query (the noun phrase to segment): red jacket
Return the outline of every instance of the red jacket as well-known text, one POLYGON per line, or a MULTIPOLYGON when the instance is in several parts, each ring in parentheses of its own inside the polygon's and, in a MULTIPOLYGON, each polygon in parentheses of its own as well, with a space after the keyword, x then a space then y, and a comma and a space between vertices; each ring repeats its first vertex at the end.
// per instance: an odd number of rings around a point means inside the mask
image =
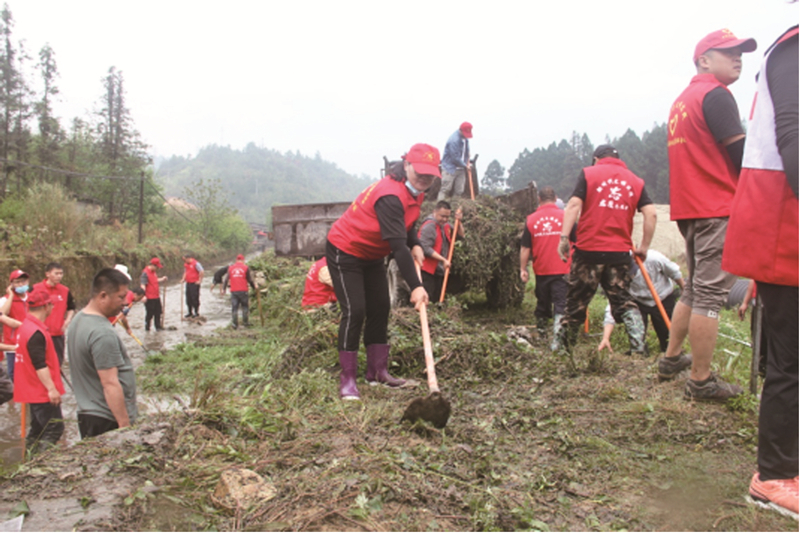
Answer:
POLYGON ((331 302, 335 302, 336 298, 333 287, 324 283, 319 280, 319 273, 322 268, 327 266, 327 259, 324 257, 312 265, 307 274, 305 284, 304 292, 301 304, 304 307, 319 307, 331 302))
POLYGON ((184 280, 187 283, 197 283, 199 279, 200 275, 196 267, 197 263, 197 259, 191 258, 188 263, 184 263, 184 267, 185 271, 184 280))
POLYGON ((388 176, 371 185, 360 194, 347 210, 332 226, 328 235, 328 241, 342 251, 364 260, 375 260, 388 256, 391 250, 389 243, 382 239, 379 223, 374 207, 377 200, 385 196, 397 196, 404 207, 404 220, 406 231, 409 231, 420 215, 420 206, 424 199, 424 194, 414 197, 403 182, 398 182, 388 176))
POLYGON ((631 234, 633 229, 633 221, 644 185, 644 181, 628 170, 624 162, 616 158, 606 157, 598 161, 596 165, 584 169, 587 185, 587 191, 578 226, 576 247, 583 251, 620 252, 632 250, 631 234))
POLYGON ((534 273, 539 276, 550 275, 561 275, 569 273, 571 264, 571 255, 566 263, 560 259, 558 252, 563 223, 564 211, 556 206, 555 203, 549 203, 541 206, 533 213, 527 217, 526 226, 531 236, 531 243, 523 243, 523 246, 530 247, 531 251, 534 273))
POLYGON ((14 382, 14 401, 18 403, 49 403, 49 398, 47 390, 40 380, 30 358, 27 345, 29 340, 36 331, 41 331, 44 335, 46 343, 45 359, 52 381, 61 395, 65 393, 60 374, 60 368, 53 342, 46 325, 31 315, 28 315, 19 329, 17 338, 19 345, 16 352, 14 382))
POLYGON ((690 84, 672 105, 668 122, 668 143, 671 220, 725 217, 729 216, 735 189, 736 177, 735 170, 726 149, 716 141, 706 123, 702 108, 704 96, 717 87, 728 88, 711 74, 699 74, 693 77, 690 84))
POLYGON ((33 286, 34 289, 40 288, 47 291, 54 306, 52 311, 45 321, 51 335, 55 337, 64 335, 63 327, 67 310, 69 290, 66 286, 60 283, 54 287, 50 286, 45 280, 33 286))
MULTIPOLYGON (((452 234, 452 226, 448 223, 446 223, 444 229, 432 218, 428 218, 421 224, 418 234, 420 236, 422 232, 422 228, 429 224, 435 224, 435 241, 432 248, 437 254, 444 255, 442 252, 444 242, 448 242, 448 250, 449 252, 450 238, 452 234)), ((434 275, 440 262, 432 257, 425 257, 422 267, 422 270, 432 275, 434 275)))
POLYGON ((247 265, 238 261, 228 268, 228 277, 229 287, 231 292, 239 292, 248 291, 248 287, 247 274, 249 269, 247 265))
POLYGON ((146 266, 143 272, 147 277, 147 283, 145 287, 145 295, 149 300, 151 299, 155 300, 160 298, 160 293, 158 277, 157 273, 152 269, 146 266))
MULTIPOLYGON (((23 300, 18 294, 14 293, 10 310, 8 314, 9 317, 21 322, 24 321, 28 313, 28 308, 26 300, 23 300)), ((5 344, 16 344, 18 330, 16 328, 12 328, 5 324, 3 324, 3 339, 5 344)))
POLYGON ((775 127, 775 113, 767 82, 766 65, 773 50, 784 45, 789 40, 798 38, 798 28, 794 28, 781 37, 765 57, 757 83, 757 91, 752 111, 743 160, 743 166, 734 200, 727 230, 722 262, 722 268, 731 273, 767 283, 798 287, 798 200, 788 185, 782 159, 777 147, 775 127))

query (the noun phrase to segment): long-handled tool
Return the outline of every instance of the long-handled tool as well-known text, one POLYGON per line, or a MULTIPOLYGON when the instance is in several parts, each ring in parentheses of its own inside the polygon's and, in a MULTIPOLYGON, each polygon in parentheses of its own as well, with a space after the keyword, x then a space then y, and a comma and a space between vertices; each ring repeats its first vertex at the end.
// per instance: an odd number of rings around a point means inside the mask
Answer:
POLYGON ((642 261, 638 256, 634 254, 634 258, 641 271, 646 283, 668 329, 671 328, 671 321, 665 309, 648 273, 642 261))
MULTIPOLYGON (((450 246, 447 259, 449 264, 452 260, 454 249, 454 245, 460 221, 458 218, 456 218, 451 237, 450 242, 450 246)), ((443 302, 445 298, 447 284, 448 282, 450 267, 448 266, 445 270, 443 283, 442 286, 442 290, 440 295, 439 302, 443 302)))
POLYGON ((164 329, 165 318, 166 312, 166 286, 164 286, 162 290, 162 304, 161 325, 161 329, 164 329))
POLYGON ((260 319, 260 324, 263 329, 264 326, 264 317, 262 309, 261 298, 261 289, 257 287, 256 291, 257 299, 257 303, 260 319))
POLYGON ((182 321, 184 320, 183 309, 184 297, 185 299, 184 292, 184 282, 181 282, 181 286, 180 307, 180 320, 182 321))
MULTIPOLYGON (((431 423, 437 428, 444 428, 448 421, 451 411, 450 403, 440 392, 435 372, 435 367, 429 329, 426 305, 422 305, 419 310, 426 366, 428 386, 430 393, 426 398, 415 398, 407 407, 401 420, 408 420, 412 422, 422 419, 431 423)), ((416 264, 418 276, 421 277, 419 264, 416 264)))
POLYGON ((467 167, 467 172, 469 184, 471 199, 471 200, 475 201, 475 194, 472 177, 472 171, 470 166, 467 167))
POLYGON ((761 356, 762 334, 763 336, 762 324, 763 306, 760 295, 757 295, 755 305, 752 312, 755 329, 752 344, 752 356, 750 378, 750 391, 753 395, 757 395, 758 383, 759 367, 761 356))

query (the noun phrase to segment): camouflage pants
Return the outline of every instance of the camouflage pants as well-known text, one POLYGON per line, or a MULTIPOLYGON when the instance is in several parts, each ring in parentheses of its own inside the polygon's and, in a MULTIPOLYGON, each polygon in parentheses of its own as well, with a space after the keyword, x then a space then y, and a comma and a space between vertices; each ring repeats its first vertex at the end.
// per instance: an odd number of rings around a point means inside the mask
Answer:
POLYGON ((630 274, 630 263, 608 264, 595 264, 587 262, 577 255, 573 259, 568 279, 568 287, 565 313, 562 319, 562 346, 569 348, 573 344, 580 327, 585 321, 589 305, 597 290, 598 285, 602 286, 610 305, 612 314, 616 322, 625 323, 633 352, 643 352, 645 328, 639 309, 630 294, 629 289, 632 278, 630 274))
MULTIPOLYGON (((1 405, 9 401, 13 398, 13 386, 12 382, 8 376, 2 364, 0 364, 0 405, 1 405)), ((4 352, 0 352, 1 355, 4 352)))

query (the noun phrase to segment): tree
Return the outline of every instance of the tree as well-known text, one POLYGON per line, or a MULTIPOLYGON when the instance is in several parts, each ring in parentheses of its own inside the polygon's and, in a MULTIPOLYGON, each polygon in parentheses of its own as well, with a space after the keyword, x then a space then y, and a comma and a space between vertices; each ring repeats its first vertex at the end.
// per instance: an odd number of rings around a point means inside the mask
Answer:
POLYGON ((0 195, 5 196, 8 186, 9 176, 14 167, 8 163, 14 154, 18 156, 24 152, 25 142, 29 135, 26 131, 25 119, 27 114, 27 104, 26 97, 29 93, 18 64, 24 54, 20 54, 12 39, 14 20, 7 3, 3 5, 3 9, 0 13, 0 35, 2 39, 2 50, 0 50, 0 132, 2 136, 2 144, 0 144, 0 155, 5 160, 3 176, 0 185, 0 195))
POLYGON ((506 185, 505 170, 496 159, 489 164, 481 182, 483 188, 493 195, 501 194, 506 191, 506 185))
MULTIPOLYGON (((36 103, 35 109, 38 122, 39 136, 37 142, 36 153, 40 164, 46 166, 55 166, 62 143, 64 139, 59 122, 53 115, 52 104, 55 97, 60 93, 55 81, 59 75, 55 59, 55 53, 48 43, 40 49, 38 66, 42 79, 43 87, 41 100, 36 103)), ((41 174, 43 178, 48 174, 43 170, 41 174)))

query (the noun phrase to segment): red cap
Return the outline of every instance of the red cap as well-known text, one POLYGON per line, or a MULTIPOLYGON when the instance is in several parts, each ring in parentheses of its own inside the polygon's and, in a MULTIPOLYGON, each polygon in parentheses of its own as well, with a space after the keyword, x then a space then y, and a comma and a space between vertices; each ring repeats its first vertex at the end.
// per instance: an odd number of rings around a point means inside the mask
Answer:
POLYGON ((23 271, 19 269, 17 269, 12 272, 9 277, 9 281, 12 281, 16 279, 25 277, 29 277, 28 274, 23 271))
POLYGON ((713 32, 704 37, 697 45, 695 49, 693 61, 696 63, 701 55, 710 50, 715 49, 726 49, 736 47, 740 47, 743 53, 748 53, 756 50, 757 44, 755 40, 751 38, 745 39, 739 39, 728 29, 722 29, 713 32))
POLYGON ((41 307, 51 302, 50 296, 47 290, 38 287, 28 294, 27 299, 27 303, 29 308, 36 308, 41 307))
POLYGON ((238 260, 243 260, 245 259, 244 255, 240 254, 238 254, 236 258, 238 260))
POLYGON ((441 177, 439 168, 440 160, 440 155, 438 149, 430 145, 420 143, 412 146, 408 153, 404 156, 404 160, 411 164, 417 174, 429 175, 433 175, 437 177, 441 177))
POLYGON ((150 263, 158 268, 163 268, 163 266, 158 257, 153 257, 150 262, 150 263))
POLYGON ((472 132, 472 124, 468 122, 463 122, 460 127, 459 130, 465 138, 471 138, 473 137, 472 132))

